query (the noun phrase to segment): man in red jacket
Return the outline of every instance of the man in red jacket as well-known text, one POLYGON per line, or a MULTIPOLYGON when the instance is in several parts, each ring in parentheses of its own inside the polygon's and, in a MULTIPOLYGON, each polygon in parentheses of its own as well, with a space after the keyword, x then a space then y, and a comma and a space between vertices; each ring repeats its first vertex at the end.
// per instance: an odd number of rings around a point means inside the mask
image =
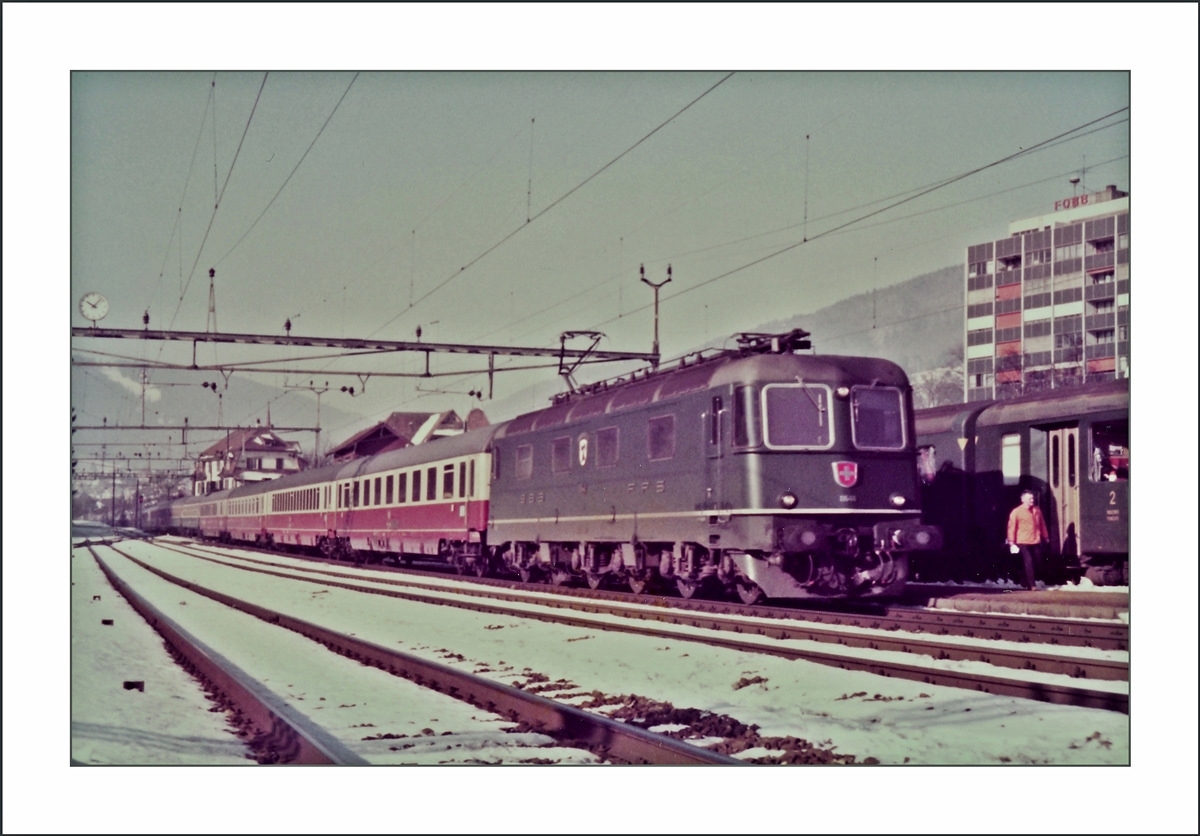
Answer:
POLYGON ((1042 513, 1034 504, 1034 495, 1032 491, 1026 490, 1021 493, 1021 504, 1012 510, 1008 521, 1006 542, 1013 553, 1020 553, 1023 565, 1025 585, 1027 589, 1036 589, 1034 566, 1040 552, 1041 544, 1049 540, 1049 533, 1042 513))

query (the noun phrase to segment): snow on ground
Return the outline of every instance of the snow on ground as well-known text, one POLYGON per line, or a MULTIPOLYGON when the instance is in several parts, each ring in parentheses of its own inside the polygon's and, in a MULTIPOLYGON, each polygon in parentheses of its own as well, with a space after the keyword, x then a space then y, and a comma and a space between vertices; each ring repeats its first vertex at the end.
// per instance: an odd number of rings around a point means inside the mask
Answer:
MULTIPOLYGON (((372 764, 517 763, 536 760, 567 763, 595 762, 591 753, 551 746, 554 741, 544 735, 507 733, 514 724, 467 704, 334 654, 315 652, 313 643, 293 632, 277 628, 200 596, 189 594, 100 546, 98 551, 112 569, 185 630, 255 678, 372 764)), ((73 716, 91 711, 103 716, 109 709, 107 703, 95 704, 93 682, 114 679, 113 670, 123 665, 108 654, 95 658, 82 653, 72 655, 73 716)), ((179 673, 160 646, 136 647, 127 642, 107 641, 104 649, 136 651, 139 668, 149 670, 148 691, 124 702, 141 705, 149 718, 162 706, 159 670, 179 673)), ((143 736, 135 733, 115 750, 85 736, 94 757, 85 762, 141 765, 181 763, 168 752, 147 746, 143 736)), ((73 576, 99 578, 99 585, 108 586, 91 555, 76 551, 73 576)), ((73 633, 108 636, 84 623, 73 633)), ((126 605, 129 615, 149 634, 148 626, 126 605)), ((207 762, 194 755, 187 762, 207 762)))
MULTIPOLYGON (((878 678, 814 665, 703 648, 692 643, 654 640, 476 614, 473 630, 466 612, 390 601, 382 613, 359 597, 354 607, 404 648, 452 648, 471 661, 500 660, 613 693, 647 692, 649 696, 736 715, 769 733, 797 733, 817 743, 832 741, 843 754, 906 753, 912 763, 998 764, 1000 756, 1022 753, 1010 763, 1031 763, 1051 755, 1065 763, 1133 763, 1115 773, 1061 767, 1046 772, 1036 769, 893 768, 781 770, 721 771, 709 793, 696 772, 656 766, 654 774, 600 769, 577 774, 562 770, 489 770, 485 773, 419 768, 396 770, 241 770, 243 792, 236 792, 221 769, 54 770, 55 789, 80 803, 43 807, 43 816, 23 818, 29 832, 239 832, 281 829, 349 832, 446 831, 552 832, 565 828, 586 832, 665 830, 787 832, 862 828, 892 832, 1012 832, 1016 830, 1114 832, 1195 832, 1177 821, 1195 821, 1195 678, 1164 694, 1161 668, 1153 666, 1148 623, 1134 633, 1133 718, 1057 707, 878 678), (202 818, 177 819, 199 792, 222 799, 204 807, 202 818), (735 690, 732 684, 757 675, 767 681, 735 690), (1172 693, 1183 700, 1177 712, 1168 709, 1172 693), (371 803, 377 793, 396 802, 371 803), (1113 788, 1097 794, 1096 783, 1113 788)), ((44 690, 35 696, 5 675, 6 803, 14 786, 37 786, 25 779, 68 764, 67 748, 53 746, 54 728, 70 733, 65 713, 34 722, 48 704, 44 690), (31 765, 10 782, 14 762, 31 765)), ((35 626, 65 628, 65 613, 10 607, 6 592, 6 671, 27 654, 9 642, 14 609, 35 626)), ((352 626, 354 617, 335 606, 335 589, 315 609, 352 626)), ((300 599, 302 594, 260 591, 262 596, 300 599)), ((36 791, 13 797, 17 804, 38 798, 36 791)))
POLYGON ((194 679, 170 661, 158 636, 108 582, 86 550, 73 550, 70 597, 71 637, 71 760, 81 764, 206 764, 247 765, 247 750, 220 713, 209 712, 211 705, 194 679), (142 682, 142 689, 124 687, 126 682, 142 682))

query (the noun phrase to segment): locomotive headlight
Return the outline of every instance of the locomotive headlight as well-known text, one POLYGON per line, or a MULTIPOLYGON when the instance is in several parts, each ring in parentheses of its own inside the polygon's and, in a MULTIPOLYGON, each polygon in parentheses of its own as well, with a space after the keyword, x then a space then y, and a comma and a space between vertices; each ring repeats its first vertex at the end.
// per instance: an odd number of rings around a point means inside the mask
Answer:
POLYGON ((893 507, 897 508, 901 508, 905 506, 907 502, 906 498, 902 495, 898 493, 894 493, 890 495, 889 500, 893 507))
POLYGON ((798 501, 796 496, 792 492, 788 491, 781 495, 779 502, 782 508, 787 509, 791 509, 796 507, 798 501))
POLYGON ((913 538, 917 545, 924 547, 929 546, 932 538, 929 532, 925 530, 917 530, 913 536, 913 538))
POLYGON ((848 397, 850 393, 849 387, 843 385, 836 388, 835 393, 837 397, 844 399, 848 397))
POLYGON ((812 530, 804 530, 800 536, 800 541, 803 546, 810 547, 816 543, 817 539, 817 533, 812 530))

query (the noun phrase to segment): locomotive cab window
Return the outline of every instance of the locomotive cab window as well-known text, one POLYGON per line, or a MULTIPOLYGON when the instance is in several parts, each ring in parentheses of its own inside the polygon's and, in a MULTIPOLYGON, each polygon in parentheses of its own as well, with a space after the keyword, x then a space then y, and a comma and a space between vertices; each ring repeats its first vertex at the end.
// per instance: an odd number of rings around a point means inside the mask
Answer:
POLYGON ((618 461, 618 429, 613 427, 599 429, 596 434, 596 466, 602 468, 615 466, 618 461))
POLYGON ((571 437, 561 437, 553 439, 551 449, 551 470, 555 473, 561 473, 570 471, 571 445, 571 437))
POLYGON ((823 385, 795 384, 769 384, 763 387, 762 395, 766 445, 771 449, 814 448, 827 448, 832 445, 832 432, 829 412, 830 389, 823 385))
POLYGON ((675 453, 675 415, 667 415, 650 419, 648 429, 648 457, 651 461, 664 460, 673 458, 675 453))
POLYGON ((532 445, 519 445, 516 450, 516 478, 523 480, 532 478, 533 462, 533 449, 532 445))
POLYGON ((1089 468, 1089 479, 1094 482, 1125 481, 1129 480, 1129 437, 1127 420, 1095 423, 1091 429, 1091 460, 1089 468))
POLYGON ((886 450, 898 450, 904 448, 903 394, 898 388, 878 386, 856 386, 852 388, 851 403, 852 430, 855 446, 861 449, 886 450))
POLYGON ((760 442, 759 424, 758 420, 755 388, 750 386, 742 386, 735 389, 733 400, 733 444, 737 447, 744 447, 757 446, 760 442))

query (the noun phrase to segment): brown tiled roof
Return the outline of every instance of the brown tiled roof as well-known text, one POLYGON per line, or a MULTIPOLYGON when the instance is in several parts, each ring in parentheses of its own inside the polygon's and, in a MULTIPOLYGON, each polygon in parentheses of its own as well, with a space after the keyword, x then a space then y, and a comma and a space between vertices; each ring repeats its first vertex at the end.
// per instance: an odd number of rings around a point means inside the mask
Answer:
POLYGON ((298 443, 283 440, 269 427, 250 428, 231 430, 228 435, 200 453, 201 458, 215 457, 228 451, 239 451, 243 449, 249 452, 272 451, 284 451, 297 449, 298 443))

